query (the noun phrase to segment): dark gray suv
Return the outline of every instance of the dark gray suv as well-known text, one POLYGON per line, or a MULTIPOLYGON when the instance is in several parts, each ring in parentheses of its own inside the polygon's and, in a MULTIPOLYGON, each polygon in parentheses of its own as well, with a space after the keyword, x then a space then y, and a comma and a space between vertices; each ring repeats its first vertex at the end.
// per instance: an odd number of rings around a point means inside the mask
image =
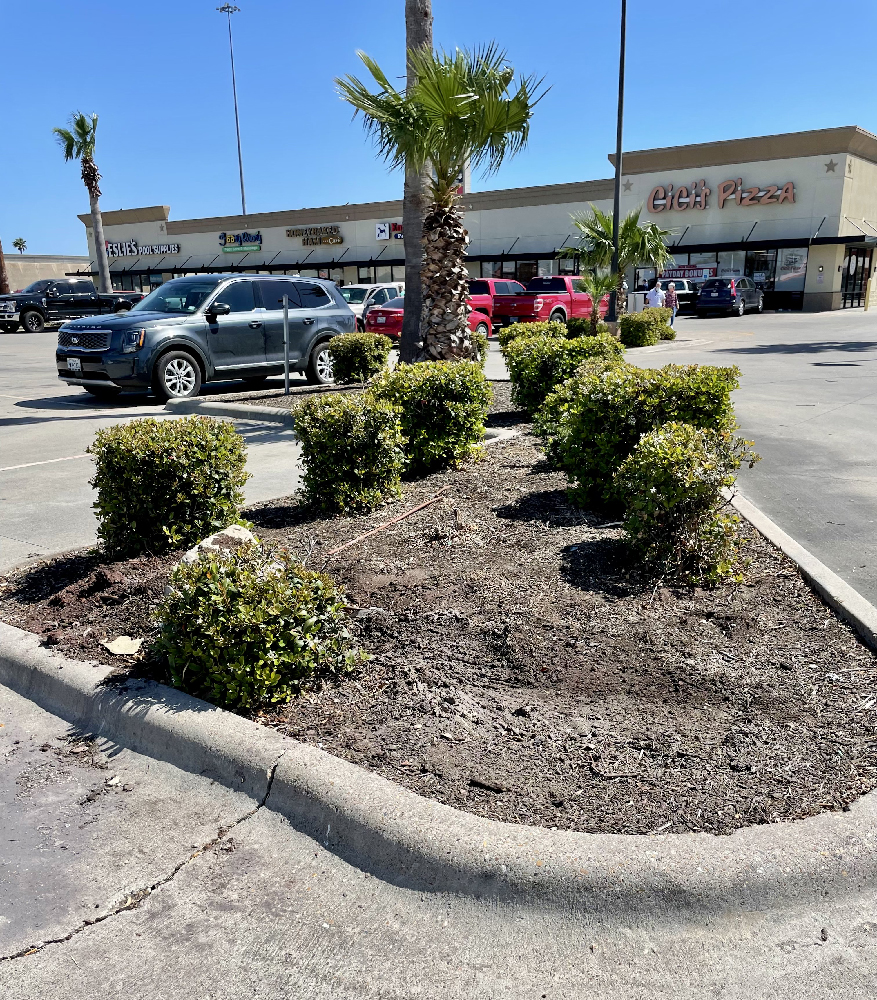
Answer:
POLYGON ((93 317, 67 322, 59 330, 56 358, 59 378, 100 397, 115 396, 123 390, 151 389, 162 399, 197 396, 203 382, 237 378, 254 385, 284 370, 283 295, 289 296, 289 350, 291 371, 306 372, 311 383, 332 382, 332 363, 327 347, 332 336, 355 331, 356 318, 333 282, 292 277, 224 274, 183 277, 166 282, 124 314, 107 318, 93 317))

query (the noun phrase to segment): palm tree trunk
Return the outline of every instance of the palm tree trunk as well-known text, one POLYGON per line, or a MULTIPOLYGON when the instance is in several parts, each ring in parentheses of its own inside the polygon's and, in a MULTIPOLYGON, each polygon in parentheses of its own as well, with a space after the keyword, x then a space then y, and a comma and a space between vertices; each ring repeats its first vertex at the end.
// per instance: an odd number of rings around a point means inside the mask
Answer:
MULTIPOLYGON (((403 235, 405 239, 405 301, 400 346, 400 361, 408 363, 415 361, 420 353, 421 345, 422 281, 421 269, 422 261, 422 246, 417 236, 422 230, 426 204, 425 193, 429 175, 426 171, 420 174, 412 170, 406 170, 404 184, 403 207, 403 235)), ((431 0, 405 0, 406 38, 406 49, 432 48, 432 29, 433 23, 431 0)), ((407 69, 407 84, 410 89, 414 82, 413 70, 409 61, 407 69)))
POLYGON ((98 271, 98 279, 99 291, 103 293, 112 291, 108 260, 98 197, 89 191, 90 206, 92 219, 92 226, 98 271))
POLYGON ((0 294, 10 294, 10 290, 4 254, 3 255, 2 243, 0 243, 0 294))
POLYGON ((448 207, 434 204, 429 209, 423 223, 423 296, 422 310, 423 346, 419 360, 453 360, 470 357, 472 349, 468 320, 468 272, 464 261, 469 240, 460 211, 456 206, 448 207))

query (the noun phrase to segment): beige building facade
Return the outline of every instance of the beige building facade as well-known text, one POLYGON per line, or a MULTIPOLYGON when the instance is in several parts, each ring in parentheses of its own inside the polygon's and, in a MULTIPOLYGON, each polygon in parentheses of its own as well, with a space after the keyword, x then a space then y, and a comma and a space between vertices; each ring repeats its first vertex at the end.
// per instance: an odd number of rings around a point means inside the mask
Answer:
MULTIPOLYGON (((622 213, 641 207, 643 217, 665 228, 675 264, 666 273, 675 277, 750 276, 765 292, 766 308, 821 310, 861 306, 876 261, 872 255, 877 242, 877 137, 855 126, 632 152, 624 154, 621 200, 622 213)), ((105 213, 103 221, 115 287, 147 290, 178 274, 231 271, 299 274, 330 278, 343 283, 402 280, 404 260, 401 200, 190 220, 171 220, 168 205, 105 213)), ((463 194, 462 203, 470 238, 468 265, 472 276, 514 277, 525 282, 534 276, 576 270, 577 260, 558 256, 558 250, 574 245, 577 232, 570 218, 594 206, 611 212, 613 179, 463 194)), ((644 268, 627 275, 631 289, 645 286, 655 273, 644 268)), ((82 270, 94 271, 94 246, 89 215, 81 216, 89 238, 90 264, 82 270)))
POLYGON ((22 290, 33 282, 43 279, 61 278, 70 273, 76 273, 89 267, 90 258, 82 256, 46 255, 16 254, 5 253, 5 260, 10 289, 14 291, 22 290))

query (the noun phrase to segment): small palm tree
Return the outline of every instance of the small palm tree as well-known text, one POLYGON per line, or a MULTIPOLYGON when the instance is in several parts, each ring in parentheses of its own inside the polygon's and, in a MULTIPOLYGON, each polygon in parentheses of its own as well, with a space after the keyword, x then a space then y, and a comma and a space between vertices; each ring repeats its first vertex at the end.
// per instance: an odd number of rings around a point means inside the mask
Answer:
POLYGON ((505 160, 526 146, 533 109, 540 98, 541 81, 531 77, 516 79, 504 53, 491 44, 477 51, 433 52, 430 48, 407 51, 415 83, 404 91, 396 90, 376 62, 360 51, 359 55, 379 88, 376 94, 354 76, 336 80, 339 95, 363 115, 366 129, 375 139, 379 151, 392 168, 429 169, 428 196, 430 203, 423 221, 422 307, 420 359, 453 359, 473 356, 467 317, 468 274, 464 261, 469 238, 457 203, 460 180, 467 163, 489 174, 496 171, 505 160))
MULTIPOLYGON (((618 272, 615 277, 617 296, 617 314, 624 312, 625 304, 621 293, 625 272, 631 266, 652 266, 659 272, 674 261, 665 241, 673 234, 673 230, 664 230, 654 223, 640 223, 641 207, 629 213, 621 222, 619 231, 618 272)), ((613 213, 601 211, 592 204, 590 214, 578 213, 570 217, 580 234, 577 246, 566 248, 561 252, 563 256, 578 256, 583 266, 592 269, 609 269, 612 263, 613 251, 613 213)))
POLYGON ((69 123, 70 128, 54 128, 53 131, 64 153, 65 161, 76 159, 80 161, 82 179, 88 191, 92 218, 92 228, 97 260, 100 290, 105 293, 111 291, 110 275, 103 230, 99 199, 101 193, 99 183, 101 176, 94 161, 96 131, 98 120, 97 113, 88 116, 80 112, 76 112, 71 115, 69 123))
POLYGON ((599 306, 602 299, 616 289, 617 284, 616 279, 609 271, 587 271, 581 275, 579 279, 582 289, 590 296, 592 305, 590 319, 591 335, 597 334, 600 317, 599 306))
POLYGON ((19 237, 13 240, 13 246, 18 250, 20 254, 24 253, 27 247, 26 239, 19 237))

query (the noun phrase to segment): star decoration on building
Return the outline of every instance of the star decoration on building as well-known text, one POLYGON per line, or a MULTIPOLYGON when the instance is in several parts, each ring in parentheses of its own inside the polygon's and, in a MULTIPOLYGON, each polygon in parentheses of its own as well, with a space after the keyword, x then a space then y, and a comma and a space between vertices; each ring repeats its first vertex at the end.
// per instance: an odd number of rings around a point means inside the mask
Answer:
POLYGON ((834 173, 837 165, 839 165, 831 158, 826 164, 825 162, 825 167, 826 173, 830 172, 834 173))
POLYGON ((632 188, 632 183, 630 180, 626 180, 624 183, 623 187, 625 192, 629 192, 632 188))

